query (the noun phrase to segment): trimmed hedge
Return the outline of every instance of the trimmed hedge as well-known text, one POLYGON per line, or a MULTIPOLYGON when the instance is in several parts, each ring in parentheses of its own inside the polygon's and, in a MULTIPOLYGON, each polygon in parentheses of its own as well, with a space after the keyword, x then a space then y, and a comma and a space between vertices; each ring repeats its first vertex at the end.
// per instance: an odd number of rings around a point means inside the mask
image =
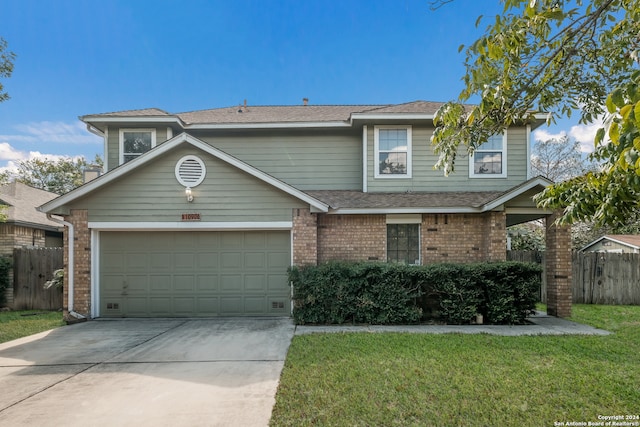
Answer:
POLYGON ((542 268, 537 264, 513 262, 504 262, 469 264, 435 264, 423 266, 410 266, 398 264, 331 262, 317 266, 291 267, 289 271, 289 280, 293 287, 294 319, 297 324, 340 324, 344 323, 399 324, 417 323, 422 320, 434 319, 453 324, 468 324, 479 314, 483 315, 485 323, 500 324, 514 324, 523 323, 527 315, 531 313, 537 301, 542 268))

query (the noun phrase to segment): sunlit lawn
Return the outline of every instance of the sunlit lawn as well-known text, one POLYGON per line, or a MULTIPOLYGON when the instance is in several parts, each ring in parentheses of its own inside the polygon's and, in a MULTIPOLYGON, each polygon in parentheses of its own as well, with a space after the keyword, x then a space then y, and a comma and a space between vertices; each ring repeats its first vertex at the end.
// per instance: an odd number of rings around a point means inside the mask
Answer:
POLYGON ((64 325, 62 314, 60 311, 16 311, 12 312, 0 312, 0 343, 12 340, 44 331, 64 325))
POLYGON ((503 337, 488 335, 440 335, 379 333, 318 334, 295 336, 291 345, 282 375, 271 422, 273 426, 325 425, 374 426, 399 425, 434 426, 553 426, 555 422, 597 422, 599 415, 640 414, 640 307, 575 305, 572 320, 616 332, 608 336, 541 336, 503 337))

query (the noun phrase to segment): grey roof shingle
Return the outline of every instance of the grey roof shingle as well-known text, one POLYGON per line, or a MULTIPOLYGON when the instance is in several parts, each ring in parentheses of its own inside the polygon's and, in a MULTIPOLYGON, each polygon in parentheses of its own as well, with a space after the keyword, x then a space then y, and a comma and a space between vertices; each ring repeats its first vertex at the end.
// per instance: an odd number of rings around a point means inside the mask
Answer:
POLYGON ((34 188, 22 183, 14 182, 0 187, 0 203, 7 205, 7 222, 13 222, 26 224, 39 225, 47 229, 59 229, 61 225, 48 219, 45 214, 36 210, 36 207, 56 198, 57 194, 34 188))
POLYGON ((110 118, 119 117, 125 118, 138 117, 159 117, 176 118, 187 124, 227 124, 260 123, 332 122, 345 122, 350 120, 353 114, 371 113, 376 114, 392 114, 411 113, 434 114, 443 102, 414 101, 407 103, 395 105, 391 104, 373 105, 305 105, 277 106, 261 106, 243 105, 186 112, 172 114, 160 109, 154 108, 114 112, 83 116, 82 119, 89 119, 98 122, 100 117, 110 118))
POLYGON ((305 192, 309 195, 327 204, 334 209, 379 209, 402 208, 457 208, 466 207, 479 208, 501 196, 504 192, 495 191, 473 192, 420 192, 398 193, 366 193, 358 191, 336 190, 316 190, 305 192))

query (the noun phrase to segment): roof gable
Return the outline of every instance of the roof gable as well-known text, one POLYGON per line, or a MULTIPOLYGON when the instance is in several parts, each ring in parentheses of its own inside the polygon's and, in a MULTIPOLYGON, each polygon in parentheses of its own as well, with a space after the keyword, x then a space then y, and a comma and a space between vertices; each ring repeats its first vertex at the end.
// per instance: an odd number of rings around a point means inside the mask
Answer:
POLYGON ((327 205, 301 191, 281 181, 198 139, 190 135, 183 133, 163 143, 144 154, 114 169, 108 173, 56 199, 44 204, 37 209, 43 212, 52 212, 61 207, 91 193, 149 163, 166 153, 183 144, 189 144, 270 185, 310 205, 312 209, 325 212, 329 209, 327 205))
POLYGON ((631 248, 636 250, 640 250, 640 235, 604 235, 585 246, 579 250, 584 251, 597 244, 604 240, 608 240, 631 248))

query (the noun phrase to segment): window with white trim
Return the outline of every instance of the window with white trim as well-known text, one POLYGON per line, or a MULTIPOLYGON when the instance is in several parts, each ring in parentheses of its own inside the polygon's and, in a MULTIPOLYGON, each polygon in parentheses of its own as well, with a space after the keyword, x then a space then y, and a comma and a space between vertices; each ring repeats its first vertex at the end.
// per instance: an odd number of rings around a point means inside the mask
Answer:
POLYGON ((156 129, 120 129, 119 135, 120 157, 120 164, 125 163, 138 157, 156 146, 156 129))
POLYGON ((374 174, 374 178, 411 178, 411 150, 412 130, 410 126, 375 126, 374 131, 375 161, 374 174))
POLYGON ((506 159, 506 148, 507 144, 506 133, 492 136, 488 140, 488 141, 477 147, 473 155, 470 159, 470 177, 482 177, 487 178, 496 177, 498 178, 507 176, 506 159))

